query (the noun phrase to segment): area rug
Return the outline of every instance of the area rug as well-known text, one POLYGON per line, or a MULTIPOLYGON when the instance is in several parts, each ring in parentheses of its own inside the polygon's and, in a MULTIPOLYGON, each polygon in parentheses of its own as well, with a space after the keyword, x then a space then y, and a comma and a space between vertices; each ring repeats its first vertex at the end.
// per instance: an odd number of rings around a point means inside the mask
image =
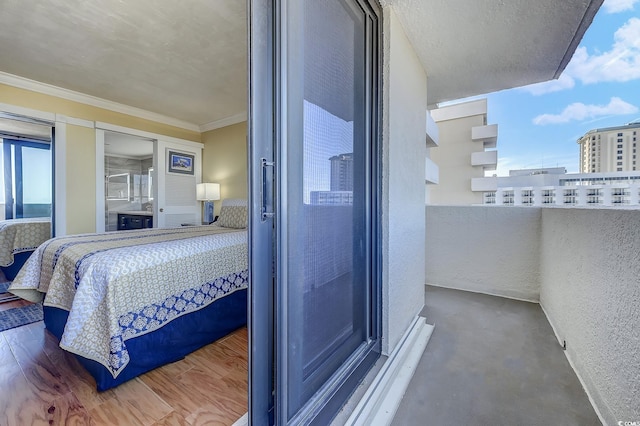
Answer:
POLYGON ((22 307, 9 309, 4 311, 0 311, 0 332, 13 328, 18 327, 43 320, 43 314, 42 305, 38 303, 39 304, 32 304, 22 307))
POLYGON ((10 286, 11 282, 0 282, 0 303, 8 302, 10 301, 17 300, 20 298, 8 292, 7 291, 8 287, 10 286))

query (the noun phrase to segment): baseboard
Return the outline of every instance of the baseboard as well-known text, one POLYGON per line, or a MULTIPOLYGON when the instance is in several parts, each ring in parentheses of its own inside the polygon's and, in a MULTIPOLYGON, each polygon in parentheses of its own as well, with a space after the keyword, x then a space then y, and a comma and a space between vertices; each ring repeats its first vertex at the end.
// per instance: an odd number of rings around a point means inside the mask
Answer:
MULTIPOLYGON (((609 425, 598 404, 596 403, 592 393, 586 383, 583 377, 575 365, 567 350, 563 350, 564 354, 585 392, 601 423, 606 426, 609 425)), ((564 339, 561 338, 555 325, 549 316, 542 303, 539 304, 548 322, 549 323, 558 342, 561 346, 564 339)), ((607 406, 606 408, 607 412, 611 414, 607 406)))
POLYGON ((413 322, 375 378, 370 386, 348 419, 346 425, 360 426, 381 425, 389 425, 393 419, 397 409, 402 399, 434 329, 433 325, 426 324, 425 318, 417 316, 413 322))
POLYGON ((485 291, 483 291, 461 287, 451 286, 446 286, 435 284, 428 283, 424 285, 435 287, 449 289, 457 290, 486 295, 505 298, 524 302, 540 304, 539 300, 523 298, 485 291))

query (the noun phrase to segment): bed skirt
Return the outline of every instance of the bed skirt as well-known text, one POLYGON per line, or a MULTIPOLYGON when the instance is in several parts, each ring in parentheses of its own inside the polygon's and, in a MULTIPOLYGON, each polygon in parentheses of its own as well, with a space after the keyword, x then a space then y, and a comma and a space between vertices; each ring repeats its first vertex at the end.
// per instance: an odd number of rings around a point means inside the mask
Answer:
POLYGON ((22 267, 26 262, 33 252, 34 251, 23 252, 14 254, 14 261, 11 265, 7 266, 0 266, 0 269, 4 274, 7 280, 13 281, 22 267))
MULTIPOLYGON (((83 367, 95 378, 98 391, 104 391, 160 366, 183 359, 188 354, 223 337, 247 323, 247 289, 242 289, 222 298, 202 309, 177 318, 155 331, 126 341, 127 348, 130 358, 129 362, 115 379, 101 363, 76 355, 83 367)), ((47 329, 60 341, 69 312, 62 309, 44 306, 44 321, 47 329)))

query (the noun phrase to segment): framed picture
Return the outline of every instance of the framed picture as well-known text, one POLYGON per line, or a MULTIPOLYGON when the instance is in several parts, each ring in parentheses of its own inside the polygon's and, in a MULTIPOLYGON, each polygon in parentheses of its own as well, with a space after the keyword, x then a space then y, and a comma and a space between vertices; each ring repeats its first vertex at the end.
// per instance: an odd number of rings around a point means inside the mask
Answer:
POLYGON ((175 151, 169 150, 168 153, 168 167, 167 172, 179 174, 194 175, 194 160, 195 156, 192 154, 183 153, 175 151))

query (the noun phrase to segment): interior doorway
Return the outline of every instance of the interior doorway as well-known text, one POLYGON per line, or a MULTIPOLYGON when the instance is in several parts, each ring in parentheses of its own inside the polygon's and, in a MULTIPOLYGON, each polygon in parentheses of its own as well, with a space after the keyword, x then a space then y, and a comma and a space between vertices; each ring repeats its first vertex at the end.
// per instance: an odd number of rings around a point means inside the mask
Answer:
POLYGON ((104 132, 104 166, 105 174, 104 178, 105 192, 105 231, 111 231, 146 228, 153 228, 153 204, 154 140, 113 132, 104 132))

